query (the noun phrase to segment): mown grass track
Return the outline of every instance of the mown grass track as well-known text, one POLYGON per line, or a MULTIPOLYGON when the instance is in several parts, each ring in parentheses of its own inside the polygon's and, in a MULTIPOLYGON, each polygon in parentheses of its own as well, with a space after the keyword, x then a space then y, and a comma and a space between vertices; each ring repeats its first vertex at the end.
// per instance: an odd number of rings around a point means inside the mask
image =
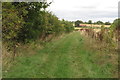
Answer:
POLYGON ((85 38, 80 35, 80 32, 74 32, 69 34, 68 34, 61 38, 61 39, 51 42, 48 44, 46 44, 46 47, 40 50, 37 50, 36 54, 35 54, 31 56, 22 57, 18 57, 16 61, 18 63, 14 63, 10 70, 7 72, 3 72, 3 77, 10 78, 109 78, 113 77, 114 73, 115 72, 113 72, 115 68, 112 63, 109 62, 104 64, 98 64, 97 62, 103 58, 103 62, 109 60, 109 58, 103 57, 99 57, 99 55, 96 59, 96 57, 98 53, 95 52, 87 49, 88 46, 85 45, 85 38))

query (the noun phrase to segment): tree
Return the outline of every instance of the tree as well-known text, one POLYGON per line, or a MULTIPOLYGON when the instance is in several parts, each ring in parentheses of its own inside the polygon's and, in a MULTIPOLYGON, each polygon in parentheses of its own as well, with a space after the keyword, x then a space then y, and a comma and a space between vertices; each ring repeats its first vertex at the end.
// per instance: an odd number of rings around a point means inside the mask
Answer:
POLYGON ((29 42, 31 40, 35 40, 39 38, 43 35, 45 35, 45 34, 47 27, 48 22, 47 21, 47 17, 45 9, 46 8, 50 5, 49 4, 45 2, 29 2, 31 3, 27 3, 26 8, 26 9, 28 12, 27 16, 24 17, 25 23, 26 24, 22 27, 21 32, 19 36, 23 42, 29 42))
POLYGON ((64 24, 65 32, 67 33, 72 32, 74 30, 73 23, 74 22, 66 21, 62 21, 63 26, 64 24))
POLYGON ((100 25, 105 24, 101 21, 97 21, 96 24, 100 25))
POLYGON ((110 25, 112 24, 108 21, 109 22, 105 22, 105 25, 110 25))
POLYGON ((120 18, 117 19, 116 18, 110 27, 110 33, 111 37, 117 36, 115 37, 119 40, 117 41, 120 41, 120 35, 119 37, 120 33, 120 18))
POLYGON ((92 20, 90 20, 89 19, 88 24, 92 24, 92 20))
POLYGON ((78 21, 75 21, 75 26, 77 27, 82 23, 84 22, 80 20, 76 20, 78 21))
POLYGON ((115 20, 114 21, 111 26, 112 29, 115 30, 120 30, 120 18, 115 20))

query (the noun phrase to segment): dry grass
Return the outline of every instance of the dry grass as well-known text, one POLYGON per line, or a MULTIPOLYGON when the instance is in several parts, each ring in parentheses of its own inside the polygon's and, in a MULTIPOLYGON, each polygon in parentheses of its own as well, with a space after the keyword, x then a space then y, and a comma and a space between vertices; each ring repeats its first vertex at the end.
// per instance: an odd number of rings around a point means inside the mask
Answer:
POLYGON ((115 69, 116 70, 112 71, 114 75, 113 76, 114 78, 118 78, 118 53, 116 49, 117 45, 117 43, 113 43, 116 44, 114 46, 110 44, 105 42, 106 41, 101 42, 92 38, 89 36, 82 35, 87 39, 84 40, 86 40, 84 44, 86 44, 84 45, 88 47, 85 47, 89 50, 93 51, 93 52, 97 53, 95 57, 94 55, 95 58, 99 59, 97 63, 97 61, 95 61, 95 64, 97 64, 101 66, 105 65, 103 64, 109 64, 107 63, 113 64, 111 65, 115 67, 115 69))
POLYGON ((7 51, 5 47, 6 46, 2 46, 2 65, 3 69, 7 70, 5 71, 9 70, 9 69, 11 66, 12 53, 7 51))

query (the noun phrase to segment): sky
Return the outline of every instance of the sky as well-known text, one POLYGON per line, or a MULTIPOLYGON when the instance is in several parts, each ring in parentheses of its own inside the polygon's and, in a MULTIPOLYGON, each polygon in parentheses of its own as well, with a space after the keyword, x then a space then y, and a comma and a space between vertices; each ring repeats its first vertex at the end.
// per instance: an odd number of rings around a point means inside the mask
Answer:
POLYGON ((108 22, 113 22, 114 20, 118 18, 118 4, 119 0, 46 0, 49 2, 53 1, 53 2, 48 9, 48 10, 53 12, 53 14, 55 14, 60 20, 63 19, 70 21, 74 21, 79 20, 85 21, 92 20, 93 22, 101 20, 101 21, 105 22, 110 21, 108 22))

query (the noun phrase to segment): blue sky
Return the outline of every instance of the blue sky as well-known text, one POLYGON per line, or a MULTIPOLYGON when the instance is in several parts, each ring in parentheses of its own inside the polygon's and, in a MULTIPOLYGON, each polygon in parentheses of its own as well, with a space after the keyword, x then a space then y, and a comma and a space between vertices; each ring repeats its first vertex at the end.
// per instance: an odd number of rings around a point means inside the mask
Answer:
MULTIPOLYGON (((53 0, 54 1, 53 2, 49 8, 48 9, 48 10, 53 12, 55 15, 61 19, 63 19, 71 21, 81 20, 85 21, 92 20, 93 22, 96 21, 100 20, 104 22, 108 21, 113 22, 113 20, 115 20, 118 16, 118 4, 119 0, 53 0)), ((47 0, 48 2, 53 1, 51 0, 47 0)))

